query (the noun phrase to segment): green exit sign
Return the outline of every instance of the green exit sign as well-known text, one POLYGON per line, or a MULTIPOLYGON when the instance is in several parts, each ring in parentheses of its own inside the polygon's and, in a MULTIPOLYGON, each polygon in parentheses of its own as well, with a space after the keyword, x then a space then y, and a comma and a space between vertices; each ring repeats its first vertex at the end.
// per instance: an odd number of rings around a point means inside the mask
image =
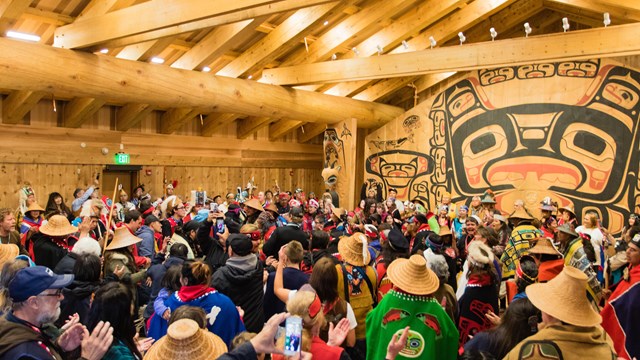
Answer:
POLYGON ((130 155, 126 153, 116 153, 114 158, 116 166, 117 165, 125 165, 130 163, 130 155))

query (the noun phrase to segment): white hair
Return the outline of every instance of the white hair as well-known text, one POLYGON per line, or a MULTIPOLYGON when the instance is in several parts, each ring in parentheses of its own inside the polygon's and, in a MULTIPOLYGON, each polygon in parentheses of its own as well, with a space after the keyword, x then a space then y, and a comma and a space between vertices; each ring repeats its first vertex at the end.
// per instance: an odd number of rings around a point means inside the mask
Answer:
POLYGON ((96 240, 90 237, 84 237, 79 239, 73 247, 72 252, 79 255, 89 254, 94 255, 99 257, 101 253, 101 249, 100 246, 96 240))
POLYGON ((449 268, 445 258, 443 255, 433 253, 432 249, 428 248, 423 254, 426 260, 428 265, 432 271, 436 274, 441 281, 446 281, 449 277, 449 268))

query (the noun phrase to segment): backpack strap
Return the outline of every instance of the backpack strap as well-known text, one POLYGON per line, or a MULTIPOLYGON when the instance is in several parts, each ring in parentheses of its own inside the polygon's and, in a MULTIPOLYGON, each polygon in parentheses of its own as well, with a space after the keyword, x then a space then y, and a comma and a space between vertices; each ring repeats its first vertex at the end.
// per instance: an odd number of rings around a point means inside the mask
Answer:
POLYGON ((346 268, 344 264, 341 264, 342 271, 343 275, 343 280, 345 296, 345 301, 349 302, 350 298, 349 289, 349 285, 347 277, 347 272, 346 268))
POLYGON ((366 270, 360 267, 353 266, 355 267, 352 267, 358 271, 365 281, 369 289, 373 302, 373 306, 374 308, 377 304, 377 300, 371 280, 369 278, 366 273, 366 270))

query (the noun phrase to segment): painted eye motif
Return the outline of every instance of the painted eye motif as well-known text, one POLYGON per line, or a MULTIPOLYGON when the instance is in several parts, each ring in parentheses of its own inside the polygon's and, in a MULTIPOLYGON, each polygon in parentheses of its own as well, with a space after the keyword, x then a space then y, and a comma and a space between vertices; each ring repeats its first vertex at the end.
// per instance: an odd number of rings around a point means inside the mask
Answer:
POLYGON ((413 339, 409 341, 409 346, 412 348, 418 348, 420 345, 420 341, 417 339, 413 339))

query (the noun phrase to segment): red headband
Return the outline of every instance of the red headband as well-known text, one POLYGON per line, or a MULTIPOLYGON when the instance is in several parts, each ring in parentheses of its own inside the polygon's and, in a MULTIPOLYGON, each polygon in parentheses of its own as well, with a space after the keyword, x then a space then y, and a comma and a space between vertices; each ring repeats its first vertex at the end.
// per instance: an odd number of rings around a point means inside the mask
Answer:
POLYGON ((151 213, 155 210, 155 207, 151 206, 153 207, 151 207, 144 211, 142 215, 147 215, 151 213))
POLYGON ((532 277, 523 272, 522 268, 520 263, 519 262, 516 268, 516 274, 519 278, 524 279, 532 283, 538 282, 537 281, 537 277, 535 278, 532 277))
POLYGON ((315 318, 322 309, 322 304, 317 294, 316 293, 313 302, 310 304, 309 309, 309 314, 311 318, 315 318))
POLYGON ((260 240, 261 236, 261 232, 258 230, 255 231, 247 233, 242 233, 244 234, 248 236, 249 236, 252 241, 256 241, 260 240))

